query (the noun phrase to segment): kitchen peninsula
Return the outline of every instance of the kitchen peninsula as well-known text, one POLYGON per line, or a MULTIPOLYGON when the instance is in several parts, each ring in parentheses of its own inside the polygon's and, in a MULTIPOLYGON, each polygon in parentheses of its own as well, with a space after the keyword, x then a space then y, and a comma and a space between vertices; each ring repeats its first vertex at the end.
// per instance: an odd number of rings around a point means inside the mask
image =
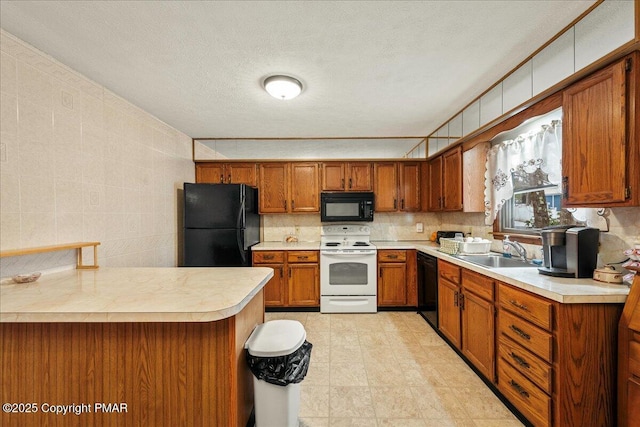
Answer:
POLYGON ((245 364, 243 345, 253 328, 264 321, 263 287, 274 274, 271 268, 106 268, 98 270, 72 270, 43 275, 37 282, 28 284, 3 284, 0 288, 0 363, 2 371, 2 403, 15 404, 15 412, 3 410, 1 425, 193 425, 246 426, 253 404, 251 375, 245 364), (68 414, 52 413, 52 408, 67 408, 68 414))

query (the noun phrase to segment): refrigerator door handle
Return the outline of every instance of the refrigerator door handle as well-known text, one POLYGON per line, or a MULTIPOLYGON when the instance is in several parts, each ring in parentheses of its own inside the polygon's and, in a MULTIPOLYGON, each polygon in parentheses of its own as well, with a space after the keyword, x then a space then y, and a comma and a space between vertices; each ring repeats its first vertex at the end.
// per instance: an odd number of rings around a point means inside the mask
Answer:
POLYGON ((237 244, 240 256, 242 260, 242 265, 247 265, 247 260, 245 255, 244 240, 244 230, 238 228, 237 230, 236 228, 237 244))
POLYGON ((236 228, 240 229, 245 227, 245 210, 246 198, 244 192, 242 195, 241 193, 240 205, 238 209, 238 214, 237 219, 236 228))

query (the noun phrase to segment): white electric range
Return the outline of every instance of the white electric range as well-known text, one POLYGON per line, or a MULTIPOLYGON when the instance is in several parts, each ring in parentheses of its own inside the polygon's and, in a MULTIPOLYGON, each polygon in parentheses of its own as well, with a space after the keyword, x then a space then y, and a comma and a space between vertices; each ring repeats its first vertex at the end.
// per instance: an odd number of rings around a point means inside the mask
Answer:
POLYGON ((370 227, 365 225, 343 224, 339 225, 323 225, 321 230, 320 261, 320 288, 321 292, 320 311, 324 313, 372 313, 377 311, 377 284, 376 265, 377 248, 370 243, 370 227))

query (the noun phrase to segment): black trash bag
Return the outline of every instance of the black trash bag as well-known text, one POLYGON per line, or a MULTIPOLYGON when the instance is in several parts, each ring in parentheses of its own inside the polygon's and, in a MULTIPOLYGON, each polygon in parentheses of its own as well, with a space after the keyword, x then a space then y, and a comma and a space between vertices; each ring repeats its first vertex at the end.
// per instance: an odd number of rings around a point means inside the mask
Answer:
POLYGON ((288 355, 273 357, 261 357, 252 355, 246 350, 246 359, 250 369, 255 376, 259 379, 278 386, 285 386, 292 383, 298 383, 302 381, 306 375, 309 367, 312 344, 306 340, 299 349, 288 355))

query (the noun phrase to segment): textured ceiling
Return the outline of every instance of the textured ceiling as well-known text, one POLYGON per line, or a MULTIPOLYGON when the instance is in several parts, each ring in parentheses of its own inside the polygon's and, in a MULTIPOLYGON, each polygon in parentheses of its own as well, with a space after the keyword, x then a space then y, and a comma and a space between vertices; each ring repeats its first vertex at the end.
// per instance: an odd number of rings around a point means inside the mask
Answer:
POLYGON ((319 1, 261 2, 238 1, 0 1, 0 26, 192 137, 283 137, 424 136, 432 132, 594 3, 590 1, 319 1), (288 73, 304 83, 302 96, 288 102, 271 98, 260 86, 266 75, 288 73))

